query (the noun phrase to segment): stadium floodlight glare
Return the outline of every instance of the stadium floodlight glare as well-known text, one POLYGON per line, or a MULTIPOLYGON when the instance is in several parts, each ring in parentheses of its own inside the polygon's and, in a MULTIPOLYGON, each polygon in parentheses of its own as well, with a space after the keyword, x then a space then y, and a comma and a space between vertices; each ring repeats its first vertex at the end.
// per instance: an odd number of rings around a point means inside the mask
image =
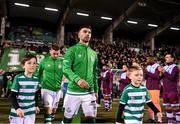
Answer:
POLYGON ((179 28, 175 27, 170 27, 171 30, 176 30, 176 31, 180 30, 179 28))
POLYGON ((148 24, 149 27, 158 27, 158 25, 154 24, 148 24))
POLYGON ((108 17, 103 17, 102 15, 101 19, 108 20, 112 20, 112 18, 108 17))
POLYGON ((76 12, 78 13, 75 14, 82 16, 89 16, 89 14, 83 13, 76 12))
POLYGON ((30 7, 30 5, 21 3, 14 3, 14 5, 19 6, 26 7, 30 7))
POLYGON ((58 11, 58 9, 45 7, 44 9, 50 11, 58 11))
POLYGON ((127 23, 134 24, 138 24, 138 22, 134 21, 132 21, 128 20, 127 23))

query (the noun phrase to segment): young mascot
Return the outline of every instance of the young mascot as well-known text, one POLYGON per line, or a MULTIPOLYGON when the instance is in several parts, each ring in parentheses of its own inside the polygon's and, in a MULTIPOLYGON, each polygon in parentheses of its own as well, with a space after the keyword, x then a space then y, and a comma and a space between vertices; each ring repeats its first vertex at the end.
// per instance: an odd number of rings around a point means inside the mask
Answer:
POLYGON ((116 120, 116 124, 123 123, 123 121, 127 124, 142 124, 143 121, 144 107, 146 103, 157 115, 158 117, 158 119, 162 117, 162 115, 152 102, 149 95, 148 91, 145 87, 141 85, 143 78, 143 70, 138 66, 133 66, 129 68, 129 74, 128 74, 131 81, 131 84, 127 85, 124 90, 121 96, 120 101, 119 107, 116 120), (124 115, 124 118, 121 116, 124 115))
POLYGON ((39 91, 38 93, 39 87, 39 81, 37 77, 33 75, 36 69, 37 61, 36 57, 32 55, 26 55, 22 61, 22 64, 25 71, 24 72, 24 73, 19 74, 16 76, 15 76, 11 89, 11 94, 12 106, 11 111, 9 117, 10 124, 35 124, 35 115, 37 112, 38 114, 40 110, 37 103, 38 103, 38 99, 39 91))

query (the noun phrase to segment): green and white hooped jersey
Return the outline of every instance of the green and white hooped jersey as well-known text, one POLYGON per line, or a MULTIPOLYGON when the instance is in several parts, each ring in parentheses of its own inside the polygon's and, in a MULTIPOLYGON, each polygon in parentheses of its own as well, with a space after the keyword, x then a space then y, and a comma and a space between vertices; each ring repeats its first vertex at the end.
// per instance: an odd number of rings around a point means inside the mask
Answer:
POLYGON ((150 96, 147 89, 144 86, 136 87, 131 84, 129 84, 124 90, 120 99, 120 103, 125 105, 124 112, 124 122, 127 123, 131 124, 134 123, 138 124, 142 123, 142 119, 144 114, 144 108, 145 104, 151 101, 150 96))
MULTIPOLYGON (((24 112, 25 116, 26 116, 30 115, 35 114, 35 93, 39 88, 39 79, 35 76, 34 76, 31 78, 30 78, 26 76, 22 73, 22 74, 17 75, 14 79, 11 89, 11 91, 16 92, 18 93, 17 97, 17 101, 20 107, 24 112)), ((18 117, 14 108, 13 107, 11 108, 10 117, 18 117)))

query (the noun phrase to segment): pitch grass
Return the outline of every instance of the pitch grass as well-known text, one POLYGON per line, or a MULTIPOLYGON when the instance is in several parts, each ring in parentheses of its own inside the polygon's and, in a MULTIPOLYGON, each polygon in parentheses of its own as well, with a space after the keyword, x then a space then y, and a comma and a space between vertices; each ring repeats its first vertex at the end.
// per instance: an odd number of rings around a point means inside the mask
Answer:
MULTIPOLYGON (((103 106, 103 101, 101 101, 101 107, 98 107, 97 118, 97 123, 115 123, 116 111, 117 113, 118 107, 118 101, 119 103, 118 99, 114 99, 113 101, 113 105, 112 110, 107 112, 105 111, 104 110, 102 106, 103 106)), ((0 98, 0 124, 10 123, 8 122, 8 118, 11 106, 10 100, 7 98, 0 98)), ((55 121, 54 119, 53 124, 59 124, 63 117, 62 105, 62 101, 61 99, 57 113, 55 117, 55 121)), ((42 105, 40 105, 41 112, 36 116, 36 123, 43 123, 44 113, 42 105)), ((147 112, 147 111, 145 108, 144 123, 148 123, 148 119, 149 119, 147 112)), ((166 122, 165 118, 165 114, 163 111, 163 122, 166 122)), ((85 122, 85 119, 83 115, 82 116, 82 122, 85 122)))

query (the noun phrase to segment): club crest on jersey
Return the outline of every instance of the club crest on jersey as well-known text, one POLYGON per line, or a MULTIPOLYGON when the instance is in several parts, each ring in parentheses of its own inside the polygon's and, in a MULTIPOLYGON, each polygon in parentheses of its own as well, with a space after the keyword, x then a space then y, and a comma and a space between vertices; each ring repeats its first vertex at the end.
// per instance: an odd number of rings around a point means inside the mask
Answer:
POLYGON ((78 54, 78 57, 81 58, 83 56, 80 54, 78 54))
POLYGON ((62 66, 60 63, 58 66, 59 69, 63 67, 62 66))
POLYGON ((90 58, 93 63, 95 60, 95 59, 96 58, 92 57, 90 58))

